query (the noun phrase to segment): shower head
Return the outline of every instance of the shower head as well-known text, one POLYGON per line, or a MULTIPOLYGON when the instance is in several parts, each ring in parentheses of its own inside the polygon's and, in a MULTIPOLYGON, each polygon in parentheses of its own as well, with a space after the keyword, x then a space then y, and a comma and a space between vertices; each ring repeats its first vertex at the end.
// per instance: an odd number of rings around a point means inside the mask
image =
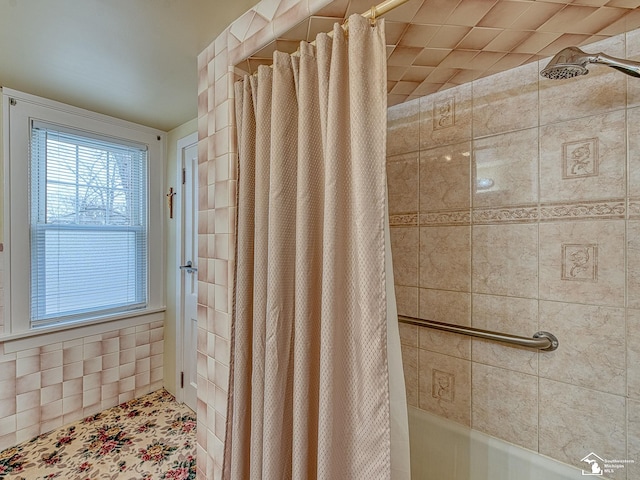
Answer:
POLYGON ((544 77, 551 79, 562 79, 571 78, 589 73, 586 67, 589 63, 603 64, 616 69, 628 75, 640 78, 640 62, 636 62, 628 60, 612 57, 603 53, 589 54, 584 52, 576 47, 567 47, 556 54, 549 63, 540 73, 544 77))

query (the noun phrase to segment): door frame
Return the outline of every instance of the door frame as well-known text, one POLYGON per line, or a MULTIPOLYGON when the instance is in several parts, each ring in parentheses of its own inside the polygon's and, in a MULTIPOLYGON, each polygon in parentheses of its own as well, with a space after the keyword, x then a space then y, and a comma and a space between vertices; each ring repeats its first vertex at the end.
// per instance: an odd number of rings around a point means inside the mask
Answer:
POLYGON ((184 389, 181 385, 181 375, 184 370, 184 340, 183 336, 184 310, 184 286, 182 270, 177 267, 182 264, 183 258, 183 249, 184 223, 183 212, 185 193, 182 181, 186 149, 198 143, 198 133, 195 132, 178 140, 177 145, 177 168, 176 197, 178 205, 174 212, 174 217, 176 221, 176 247, 175 251, 176 279, 176 296, 175 335, 176 367, 175 371, 176 399, 179 403, 184 403, 184 389))

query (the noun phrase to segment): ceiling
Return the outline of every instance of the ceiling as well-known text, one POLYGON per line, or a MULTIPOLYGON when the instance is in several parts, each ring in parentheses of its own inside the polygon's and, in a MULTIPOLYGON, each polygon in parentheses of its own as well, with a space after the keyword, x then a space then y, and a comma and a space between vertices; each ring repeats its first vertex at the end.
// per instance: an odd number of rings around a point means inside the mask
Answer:
MULTIPOLYGON (((0 0, 0 85, 167 131, 197 117, 197 55, 231 23, 259 1, 250 0, 0 0)), ((580 45, 640 27, 640 0, 578 0, 574 1, 490 0, 411 0, 385 16, 388 47, 388 88, 390 105, 421 96, 551 55, 567 45, 580 45)), ((244 67, 254 72, 258 64, 270 63, 274 48, 292 53, 300 40, 312 40, 317 33, 331 30, 334 22, 341 22, 352 13, 362 13, 381 0, 336 0, 247 60, 244 67)))
POLYGON ((197 56, 234 20, 259 1, 252 0, 0 0, 0 85, 167 131, 197 117, 197 56))
MULTIPOLYGON (((388 104, 393 105, 553 55, 566 46, 581 46, 640 27, 640 0, 548 0, 544 1, 524 0, 412 0, 385 15, 388 59, 388 104)), ((342 22, 353 13, 363 13, 371 8, 372 0, 337 0, 300 24, 254 55, 239 67, 254 73, 259 64, 270 64, 274 49, 291 53, 297 49, 300 40, 312 41, 319 32, 330 31, 334 22, 342 22)))

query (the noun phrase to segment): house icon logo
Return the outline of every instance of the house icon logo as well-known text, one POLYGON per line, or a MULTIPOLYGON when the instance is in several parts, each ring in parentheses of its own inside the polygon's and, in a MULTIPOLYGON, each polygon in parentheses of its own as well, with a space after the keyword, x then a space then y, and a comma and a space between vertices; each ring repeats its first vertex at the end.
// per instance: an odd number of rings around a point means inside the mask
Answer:
POLYGON ((590 465, 587 470, 582 469, 582 475, 597 476, 603 476, 604 460, 600 457, 592 452, 584 457, 581 461, 590 465))

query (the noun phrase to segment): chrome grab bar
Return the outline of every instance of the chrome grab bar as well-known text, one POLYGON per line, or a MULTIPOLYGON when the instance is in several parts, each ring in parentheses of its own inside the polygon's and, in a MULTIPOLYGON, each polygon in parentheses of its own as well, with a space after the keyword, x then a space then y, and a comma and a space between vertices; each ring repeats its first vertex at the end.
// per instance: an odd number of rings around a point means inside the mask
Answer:
POLYGON ((534 334, 532 338, 513 335, 470 327, 450 324, 400 315, 398 315, 399 322, 454 333, 501 342, 524 347, 537 349, 543 351, 553 351, 557 349, 559 345, 559 341, 553 334, 544 331, 540 331, 534 334))

